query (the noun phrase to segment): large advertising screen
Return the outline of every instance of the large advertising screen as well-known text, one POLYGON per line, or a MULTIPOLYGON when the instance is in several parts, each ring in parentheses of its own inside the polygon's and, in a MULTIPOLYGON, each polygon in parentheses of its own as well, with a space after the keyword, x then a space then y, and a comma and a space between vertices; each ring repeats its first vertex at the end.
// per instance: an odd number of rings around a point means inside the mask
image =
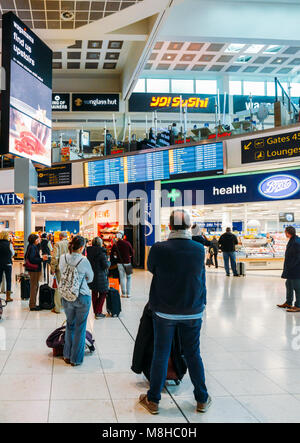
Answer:
POLYGON ((14 14, 10 12, 3 15, 2 40, 2 62, 6 75, 6 88, 2 94, 1 133, 1 153, 14 155, 28 158, 37 163, 49 166, 51 165, 52 89, 52 51, 22 22, 14 14))

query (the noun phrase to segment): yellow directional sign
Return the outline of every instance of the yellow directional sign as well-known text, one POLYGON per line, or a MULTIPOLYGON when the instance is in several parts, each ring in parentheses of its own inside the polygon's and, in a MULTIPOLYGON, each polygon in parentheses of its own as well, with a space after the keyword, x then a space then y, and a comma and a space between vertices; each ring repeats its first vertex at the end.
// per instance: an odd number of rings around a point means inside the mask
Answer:
POLYGON ((251 148, 252 142, 251 140, 249 143, 244 145, 244 150, 249 150, 251 148))

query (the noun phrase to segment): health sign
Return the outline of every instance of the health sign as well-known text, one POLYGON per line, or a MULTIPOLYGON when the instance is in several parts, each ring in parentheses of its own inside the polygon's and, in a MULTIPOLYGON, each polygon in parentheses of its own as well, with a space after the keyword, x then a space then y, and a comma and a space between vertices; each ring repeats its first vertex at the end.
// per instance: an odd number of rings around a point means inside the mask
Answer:
POLYGON ((242 164, 251 163, 255 163, 267 161, 291 158, 300 156, 300 130, 287 133, 274 135, 273 136, 251 139, 241 141, 242 153, 242 164))

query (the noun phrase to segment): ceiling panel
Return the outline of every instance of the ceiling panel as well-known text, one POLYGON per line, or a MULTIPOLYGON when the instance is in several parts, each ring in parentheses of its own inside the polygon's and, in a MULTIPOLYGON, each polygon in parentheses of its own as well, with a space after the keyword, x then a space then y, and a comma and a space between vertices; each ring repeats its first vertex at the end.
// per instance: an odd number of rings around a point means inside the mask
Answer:
POLYGON ((274 78, 277 75, 298 75, 300 64, 300 57, 295 57, 300 51, 300 47, 294 46, 278 46, 273 54, 269 53, 265 55, 270 45, 261 44, 237 43, 226 42, 228 43, 180 42, 159 41, 155 45, 152 51, 147 68, 157 71, 163 71, 168 70, 170 73, 182 70, 186 72, 205 72, 209 73, 224 72, 233 74, 242 72, 248 74, 256 73, 274 78))
POLYGON ((57 0, 0 0, 0 13, 2 14, 11 10, 30 27, 38 29, 75 29, 82 26, 110 15, 119 12, 119 11, 143 1, 144 0, 88 0, 84 1, 78 0, 71 1, 57 0))

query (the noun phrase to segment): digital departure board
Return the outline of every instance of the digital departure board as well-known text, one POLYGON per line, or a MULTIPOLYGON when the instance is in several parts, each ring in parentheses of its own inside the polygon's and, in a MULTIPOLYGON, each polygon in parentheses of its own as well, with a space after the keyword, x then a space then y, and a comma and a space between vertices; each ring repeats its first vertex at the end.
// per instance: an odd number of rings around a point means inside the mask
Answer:
POLYGON ((152 151, 145 153, 89 162, 85 164, 85 180, 86 186, 102 186, 123 183, 130 183, 161 180, 166 180, 181 174, 190 174, 207 175, 208 172, 223 173, 223 142, 216 143, 157 151, 152 151))
POLYGON ((203 173, 209 171, 222 171, 224 167, 223 162, 223 142, 211 144, 205 144, 197 146, 174 149, 169 150, 170 171, 170 175, 197 173, 203 173))

